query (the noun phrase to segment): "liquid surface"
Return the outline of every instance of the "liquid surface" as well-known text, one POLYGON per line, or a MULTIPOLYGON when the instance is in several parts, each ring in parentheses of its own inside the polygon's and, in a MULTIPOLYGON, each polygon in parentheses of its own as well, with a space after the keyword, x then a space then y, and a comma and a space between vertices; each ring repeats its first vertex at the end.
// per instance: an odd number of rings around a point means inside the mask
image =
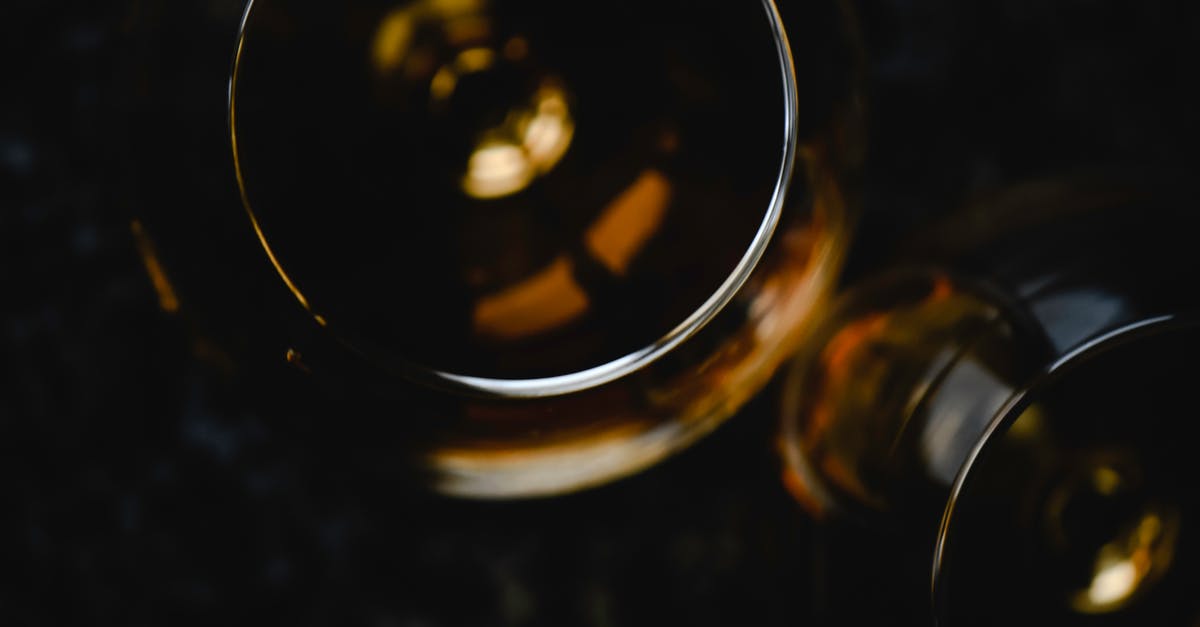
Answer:
POLYGON ((257 0, 246 24, 232 106, 239 173, 262 240, 289 288, 320 322, 356 349, 385 364, 393 360, 471 376, 521 378, 561 375, 595 367, 647 347, 684 321, 722 284, 749 247, 769 205, 783 150, 784 121, 778 59, 770 24, 758 3, 736 11, 696 11, 679 2, 574 5, 537 1, 488 3, 481 0, 353 3, 312 9, 270 0, 257 0))

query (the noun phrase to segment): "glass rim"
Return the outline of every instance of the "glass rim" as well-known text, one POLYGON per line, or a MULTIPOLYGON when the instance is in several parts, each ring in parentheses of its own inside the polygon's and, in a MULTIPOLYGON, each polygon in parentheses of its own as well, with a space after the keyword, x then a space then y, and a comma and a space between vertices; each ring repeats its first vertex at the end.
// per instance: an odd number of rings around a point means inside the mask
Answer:
MULTIPOLYGON (((699 332, 729 304, 746 283, 762 259, 780 221, 794 174, 799 145, 797 80, 791 48, 775 0, 761 0, 774 41, 782 84, 784 112, 783 121, 784 138, 780 164, 767 209, 748 247, 730 273, 699 307, 653 343, 601 364, 565 374, 526 378, 497 378, 449 372, 412 362, 400 356, 388 356, 398 364, 398 373, 414 382, 445 390, 486 398, 528 399, 559 396, 595 388, 627 376, 650 365, 699 332)), ((273 267, 293 296, 319 326, 325 327, 329 324, 312 306, 275 255, 249 199, 240 161, 236 108, 237 85, 247 29, 256 0, 247 0, 239 22, 236 43, 227 86, 227 128, 240 200, 258 240, 273 267)))
POLYGON ((1009 427, 1021 417, 1045 388, 1095 357, 1130 343, 1163 333, 1200 330, 1200 318, 1186 315, 1166 314, 1138 320, 1101 333, 1082 342, 1056 359, 1029 383, 1013 394, 995 415, 961 466, 951 487, 939 526, 931 564, 930 589, 934 622, 940 626, 947 615, 949 603, 946 587, 947 547, 960 501, 972 470, 981 460, 990 442, 1006 433, 1009 427))

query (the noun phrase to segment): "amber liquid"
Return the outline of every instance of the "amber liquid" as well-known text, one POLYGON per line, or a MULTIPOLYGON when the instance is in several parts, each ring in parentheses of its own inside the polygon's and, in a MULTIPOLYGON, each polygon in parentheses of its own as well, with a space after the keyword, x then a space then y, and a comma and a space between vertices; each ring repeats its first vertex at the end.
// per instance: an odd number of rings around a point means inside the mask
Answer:
POLYGON ((256 234, 282 282, 319 331, 289 354, 317 378, 341 378, 359 405, 338 406, 338 411, 370 414, 387 426, 370 439, 413 455, 442 492, 485 497, 525 496, 570 490, 639 470, 712 429, 758 391, 798 341, 839 266, 844 208, 839 183, 824 157, 824 141, 810 138, 777 227, 764 220, 780 179, 786 134, 780 51, 765 8, 757 2, 725 11, 701 11, 683 2, 607 4, 578 26, 578 6, 554 2, 358 3, 312 10, 260 0, 248 16, 235 67, 230 112, 239 182, 256 234), (763 232, 771 243, 749 280, 701 331, 652 364, 613 381, 540 398, 487 398, 428 385, 429 370, 508 381, 563 376, 603 366, 653 346, 711 300, 763 232))
POLYGON ((276 2, 260 2, 250 16, 240 56, 234 110, 238 160, 246 195, 265 242, 299 299, 335 333, 380 362, 398 361, 472 376, 522 378, 560 375, 594 367, 644 348, 670 332, 721 286, 760 228, 778 176, 784 140, 782 87, 775 43, 762 7, 716 12, 683 11, 682 3, 654 3, 590 12, 588 28, 576 28, 575 9, 556 2, 353 4, 310 13, 276 2))

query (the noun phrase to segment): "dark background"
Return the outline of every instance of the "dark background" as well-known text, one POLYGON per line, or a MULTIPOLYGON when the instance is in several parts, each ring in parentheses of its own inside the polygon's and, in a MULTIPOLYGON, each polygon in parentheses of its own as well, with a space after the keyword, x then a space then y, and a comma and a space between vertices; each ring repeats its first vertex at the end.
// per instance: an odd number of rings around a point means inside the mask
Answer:
MULTIPOLYGON (((385 476, 361 472, 316 445, 327 439, 344 453, 355 437, 338 433, 339 423, 298 418, 293 423, 265 411, 254 399, 264 391, 231 374, 238 368, 179 319, 161 314, 130 235, 129 219, 143 199, 130 168, 130 63, 156 53, 155 40, 133 37, 135 23, 159 23, 179 61, 179 107, 221 105, 188 70, 229 47, 241 7, 234 1, 178 3, 168 10, 153 4, 10 1, 0 8, 0 625, 127 624, 330 624, 417 627, 434 625, 838 625, 838 609, 832 600, 879 598, 873 589, 834 594, 820 572, 837 556, 814 550, 815 527, 789 499, 772 445, 776 394, 771 390, 704 442, 642 475, 572 497, 520 503, 456 502, 422 494, 385 476)), ((868 61, 865 88, 869 142, 862 178, 862 217, 846 274, 847 282, 876 270, 914 230, 964 204, 1019 181, 1059 175, 1096 165, 1191 171, 1197 128, 1194 95, 1200 11, 1191 3, 1148 0, 864 1, 856 5, 868 61)), ((231 176, 221 154, 161 154, 163 162, 196 175, 197 187, 176 193, 221 197, 233 188, 231 176), (210 192, 200 184, 229 175, 229 188, 210 192)), ((900 625, 910 620, 904 613, 880 606, 879 614, 900 625)), ((223 124, 223 109, 213 109, 215 133, 223 124)))

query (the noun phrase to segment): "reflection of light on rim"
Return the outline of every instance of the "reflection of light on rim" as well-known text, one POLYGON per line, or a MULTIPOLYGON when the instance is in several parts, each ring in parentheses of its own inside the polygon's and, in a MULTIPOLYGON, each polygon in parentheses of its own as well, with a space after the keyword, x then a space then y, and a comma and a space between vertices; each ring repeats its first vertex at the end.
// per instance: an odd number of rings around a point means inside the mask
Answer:
MULTIPOLYGON (((484 397, 505 398, 536 398, 566 394, 591 388, 619 379, 652 363, 698 332, 732 301, 734 296, 746 282, 764 254, 782 214, 787 191, 793 175, 798 141, 796 84, 792 54, 775 0, 761 0, 772 32, 779 62, 784 98, 784 138, 781 162, 768 208, 747 250, 729 275, 709 298, 682 322, 652 344, 604 364, 565 375, 524 379, 503 379, 472 376, 435 370, 403 362, 399 369, 405 376, 433 386, 484 397)), ((236 89, 247 29, 255 0, 248 0, 242 15, 228 88, 228 123, 236 177, 242 202, 250 218, 253 228, 271 263, 298 302, 317 319, 318 315, 274 254, 249 200, 239 158, 236 110, 236 89)))

